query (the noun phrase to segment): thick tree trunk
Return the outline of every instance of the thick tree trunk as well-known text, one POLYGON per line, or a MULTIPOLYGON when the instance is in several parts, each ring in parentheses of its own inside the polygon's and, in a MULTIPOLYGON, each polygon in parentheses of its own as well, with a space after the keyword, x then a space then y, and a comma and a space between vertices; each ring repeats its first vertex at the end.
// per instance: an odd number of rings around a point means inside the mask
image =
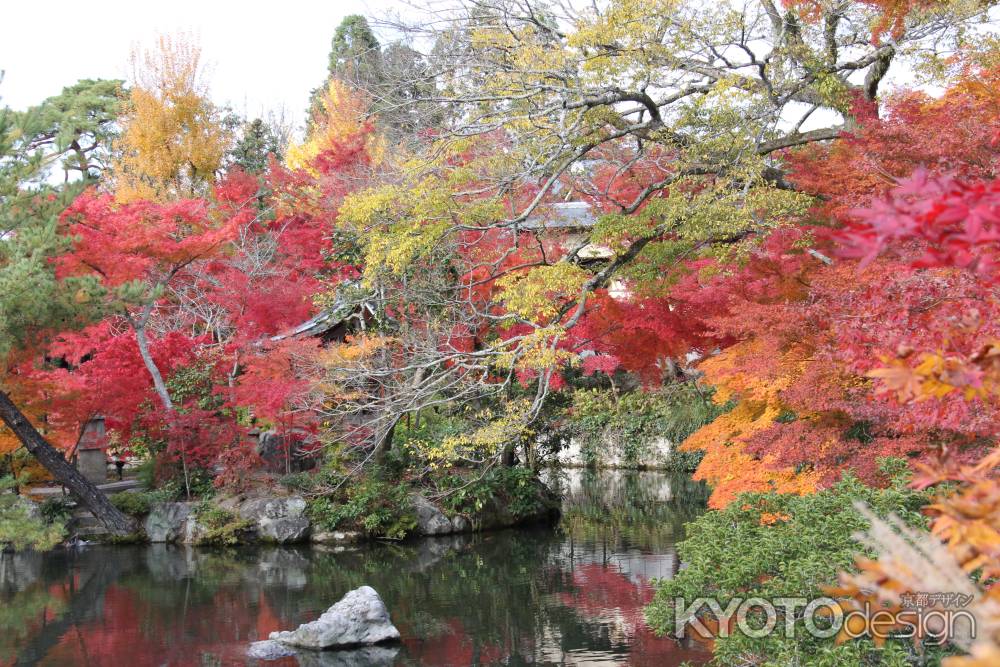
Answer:
POLYGON ((377 443, 373 458, 376 464, 381 465, 385 463, 387 455, 392 450, 395 429, 400 417, 396 417, 394 421, 382 439, 377 443))
POLYGON ((49 443, 44 438, 10 399, 6 392, 0 391, 0 418, 17 437, 27 450, 49 471, 58 482, 68 488, 80 502, 90 510, 96 518, 102 522, 112 534, 123 536, 136 532, 137 526, 134 521, 111 504, 107 496, 88 480, 74 467, 66 461, 62 454, 49 443))

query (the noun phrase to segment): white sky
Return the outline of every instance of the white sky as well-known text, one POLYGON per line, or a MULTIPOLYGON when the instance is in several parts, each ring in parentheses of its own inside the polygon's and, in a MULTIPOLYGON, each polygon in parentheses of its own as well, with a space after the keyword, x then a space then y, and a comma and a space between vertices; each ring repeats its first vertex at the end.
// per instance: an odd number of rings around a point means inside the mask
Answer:
POLYGON ((214 100, 250 117, 284 108, 300 126, 310 91, 324 80, 331 39, 343 17, 352 13, 378 17, 381 12, 404 10, 399 0, 178 0, 155 2, 136 0, 103 0, 90 8, 75 0, 36 0, 5 3, 0 34, 0 70, 5 72, 0 88, 0 103, 18 110, 37 103, 82 78, 127 78, 128 58, 133 44, 150 45, 158 34, 191 32, 202 46, 202 57, 214 100))

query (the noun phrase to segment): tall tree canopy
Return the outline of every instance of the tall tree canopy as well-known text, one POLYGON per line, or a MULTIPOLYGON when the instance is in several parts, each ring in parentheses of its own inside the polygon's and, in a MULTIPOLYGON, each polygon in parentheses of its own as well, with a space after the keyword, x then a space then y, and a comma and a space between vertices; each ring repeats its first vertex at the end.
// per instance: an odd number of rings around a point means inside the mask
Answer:
POLYGON ((440 109, 426 107, 422 102, 433 96, 436 83, 429 58, 402 41, 392 41, 383 46, 375 35, 367 19, 358 15, 351 15, 344 18, 335 31, 330 51, 327 77, 323 84, 313 91, 308 112, 307 128, 310 134, 315 130, 315 122, 324 119, 324 99, 334 81, 364 92, 370 101, 365 113, 375 120, 382 134, 392 143, 411 142, 417 133, 433 130, 442 117, 440 109))
POLYGON ((161 36, 153 49, 135 50, 132 55, 132 84, 122 124, 121 136, 116 147, 115 188, 117 200, 124 202, 145 199, 161 200, 202 194, 213 181, 231 141, 230 131, 222 122, 221 112, 210 100, 202 77, 200 48, 190 38, 161 36))

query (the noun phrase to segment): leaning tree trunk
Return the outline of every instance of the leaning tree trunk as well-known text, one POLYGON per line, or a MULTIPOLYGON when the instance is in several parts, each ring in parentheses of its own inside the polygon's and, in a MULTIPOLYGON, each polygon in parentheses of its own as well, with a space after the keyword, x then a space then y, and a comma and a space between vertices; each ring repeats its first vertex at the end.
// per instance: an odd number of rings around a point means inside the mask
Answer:
POLYGON ((68 463, 60 452, 48 443, 4 392, 0 390, 0 418, 17 437, 24 446, 53 476, 57 481, 69 489, 107 528, 112 534, 123 536, 136 532, 137 526, 134 521, 111 504, 107 496, 88 480, 73 466, 68 463))

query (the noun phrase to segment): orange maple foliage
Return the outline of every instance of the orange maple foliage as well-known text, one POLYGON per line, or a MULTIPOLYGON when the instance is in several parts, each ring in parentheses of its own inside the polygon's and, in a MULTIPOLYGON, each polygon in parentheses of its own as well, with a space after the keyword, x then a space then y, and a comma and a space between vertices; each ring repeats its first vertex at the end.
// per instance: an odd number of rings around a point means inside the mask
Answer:
MULTIPOLYGON (((698 430, 682 443, 680 448, 685 451, 703 450, 705 455, 695 474, 696 479, 707 481, 713 488, 709 506, 722 509, 744 492, 812 493, 817 489, 822 475, 815 471, 796 471, 794 467, 782 465, 774 454, 756 457, 746 452, 744 446, 750 437, 772 426, 785 409, 778 395, 791 381, 792 375, 779 375, 774 378, 763 379, 740 370, 738 363, 742 356, 760 346, 760 340, 750 340, 738 344, 701 364, 706 380, 718 389, 712 399, 722 404, 737 396, 741 397, 735 408, 698 430)), ((775 365, 792 371, 801 364, 796 360, 799 351, 793 351, 775 365)))

